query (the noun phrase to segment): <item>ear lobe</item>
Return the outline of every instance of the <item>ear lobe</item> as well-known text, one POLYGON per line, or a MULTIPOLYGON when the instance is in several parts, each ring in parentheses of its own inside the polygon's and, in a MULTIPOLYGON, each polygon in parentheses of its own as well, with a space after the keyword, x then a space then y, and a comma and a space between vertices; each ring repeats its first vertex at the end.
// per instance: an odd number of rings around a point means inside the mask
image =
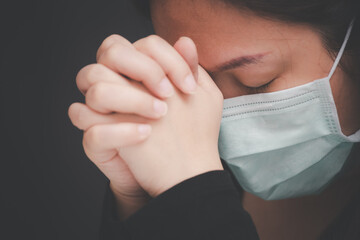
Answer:
POLYGON ((193 40, 187 37, 180 37, 174 45, 174 47, 187 63, 189 66, 193 74, 196 81, 198 80, 198 55, 195 43, 194 44, 193 40))

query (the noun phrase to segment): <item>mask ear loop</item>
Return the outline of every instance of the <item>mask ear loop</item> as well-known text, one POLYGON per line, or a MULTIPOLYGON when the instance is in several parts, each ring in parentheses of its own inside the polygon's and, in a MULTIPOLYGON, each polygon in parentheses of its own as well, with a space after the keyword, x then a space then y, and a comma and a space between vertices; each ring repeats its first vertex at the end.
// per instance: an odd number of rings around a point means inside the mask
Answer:
POLYGON ((348 41, 355 19, 356 18, 353 18, 349 26, 346 34, 345 37, 344 41, 341 47, 335 60, 332 68, 328 76, 329 81, 330 80, 336 69, 339 63, 344 51, 348 41))
MULTIPOLYGON (((348 29, 343 43, 334 62, 334 64, 329 74, 328 79, 329 80, 330 80, 336 69, 338 64, 339 63, 345 49, 347 43, 350 36, 351 31, 355 20, 355 18, 353 18, 350 24, 348 29)), ((350 136, 347 136, 343 135, 346 139, 352 142, 359 142, 360 138, 360 128, 357 132, 350 136)), ((341 133, 342 133, 340 125, 338 125, 338 130, 339 128, 341 133)), ((337 118, 339 117, 337 116, 336 116, 337 118)))

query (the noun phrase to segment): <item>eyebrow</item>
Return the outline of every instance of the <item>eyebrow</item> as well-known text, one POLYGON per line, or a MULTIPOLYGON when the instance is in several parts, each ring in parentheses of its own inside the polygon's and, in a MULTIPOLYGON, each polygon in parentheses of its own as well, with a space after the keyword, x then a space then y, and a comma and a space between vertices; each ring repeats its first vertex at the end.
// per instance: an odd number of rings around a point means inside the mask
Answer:
POLYGON ((215 73, 224 71, 240 67, 244 67, 252 64, 256 64, 260 62, 263 57, 268 54, 268 52, 266 53, 259 53, 259 54, 243 56, 232 59, 222 64, 220 64, 210 71, 211 73, 215 73))

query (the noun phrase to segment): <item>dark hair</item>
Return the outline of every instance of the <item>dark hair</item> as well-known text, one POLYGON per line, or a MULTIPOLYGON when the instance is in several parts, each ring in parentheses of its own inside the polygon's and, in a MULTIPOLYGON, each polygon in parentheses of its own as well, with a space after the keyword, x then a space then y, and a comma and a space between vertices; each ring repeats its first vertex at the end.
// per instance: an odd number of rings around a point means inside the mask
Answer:
MULTIPOLYGON (((359 20, 360 5, 359 0, 221 0, 231 6, 235 6, 241 10, 250 11, 257 15, 262 17, 285 22, 307 25, 322 35, 323 44, 325 48, 334 59, 344 40, 345 35, 352 19, 356 17, 348 43, 345 50, 344 55, 340 62, 340 67, 347 73, 350 78, 360 81, 360 52, 360 27, 359 20)), ((150 18, 149 4, 149 0, 135 0, 134 2, 138 9, 146 16, 150 18)))

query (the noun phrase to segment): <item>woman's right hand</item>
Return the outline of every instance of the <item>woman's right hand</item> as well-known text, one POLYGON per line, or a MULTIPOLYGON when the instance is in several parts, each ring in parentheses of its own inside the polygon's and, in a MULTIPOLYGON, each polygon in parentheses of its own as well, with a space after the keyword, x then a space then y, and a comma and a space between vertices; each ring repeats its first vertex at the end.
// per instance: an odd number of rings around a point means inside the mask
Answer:
POLYGON ((197 55, 195 45, 189 39, 183 38, 178 41, 174 48, 158 37, 152 36, 139 40, 133 45, 119 35, 112 35, 103 42, 98 51, 97 56, 98 63, 89 65, 80 70, 76 78, 76 82, 79 89, 85 96, 86 104, 74 103, 69 107, 69 116, 74 125, 84 131, 83 146, 86 154, 109 179, 111 188, 120 204, 118 203, 120 216, 126 218, 147 202, 149 196, 139 185, 123 160, 119 155, 117 149, 128 146, 137 144, 143 141, 150 135, 151 129, 150 125, 144 124, 150 119, 160 119, 166 112, 167 106, 161 99, 171 95, 173 90, 170 82, 170 91, 163 87, 168 84, 163 82, 168 80, 166 75, 186 92, 187 87, 182 79, 190 74, 197 76, 197 55), (109 139, 109 134, 116 132, 117 139, 109 139), (136 81, 132 81, 127 78, 135 78, 136 81), (175 49, 182 53, 181 57, 175 49), (126 205, 126 209, 120 209, 126 205))

